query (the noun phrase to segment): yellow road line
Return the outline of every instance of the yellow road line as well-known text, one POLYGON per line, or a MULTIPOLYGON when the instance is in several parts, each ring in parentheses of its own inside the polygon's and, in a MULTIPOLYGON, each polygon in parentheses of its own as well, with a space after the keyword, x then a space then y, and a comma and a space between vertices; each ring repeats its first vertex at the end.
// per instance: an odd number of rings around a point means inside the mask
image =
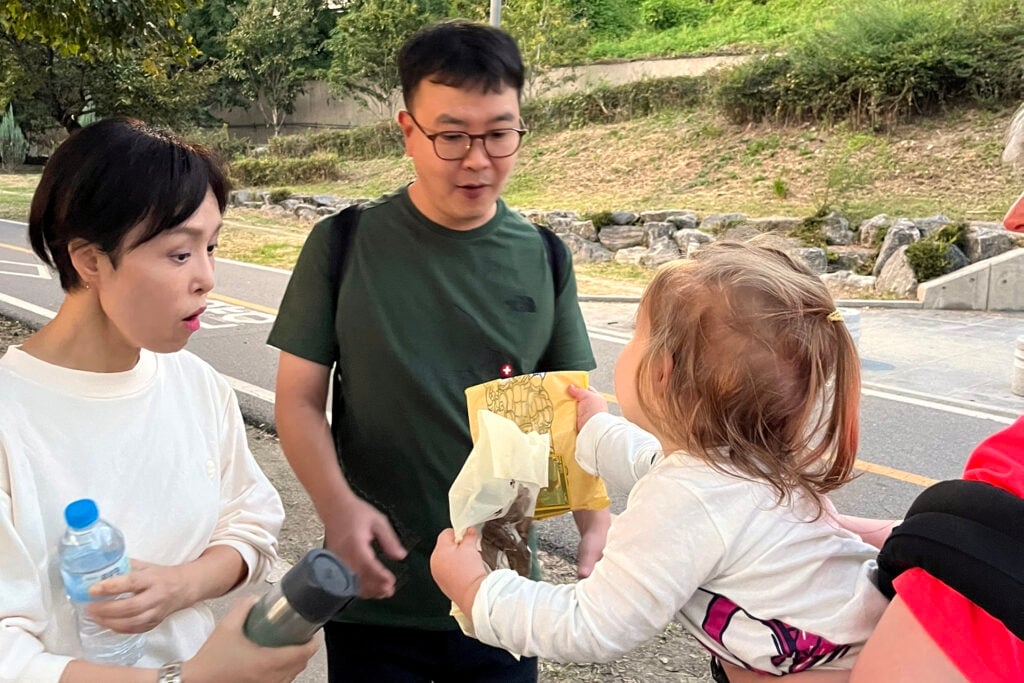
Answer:
POLYGON ((276 316, 279 310, 273 308, 223 295, 211 293, 207 298, 212 299, 233 305, 241 306, 246 308, 276 316))
POLYGON ((12 245, 0 242, 0 248, 6 248, 15 251, 32 255, 33 253, 31 250, 23 247, 12 245))
POLYGON ((939 480, 934 479, 913 473, 865 461, 858 459, 855 463, 855 468, 862 471, 883 476, 926 488, 938 482, 939 480))

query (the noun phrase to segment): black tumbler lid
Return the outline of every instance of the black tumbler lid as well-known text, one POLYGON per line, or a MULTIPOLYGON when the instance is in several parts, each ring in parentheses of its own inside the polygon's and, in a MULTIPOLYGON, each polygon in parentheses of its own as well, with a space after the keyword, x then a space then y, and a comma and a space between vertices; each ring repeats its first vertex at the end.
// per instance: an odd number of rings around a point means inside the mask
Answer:
POLYGON ((282 592, 294 610, 310 623, 317 624, 324 624, 358 594, 358 584, 355 575, 330 551, 323 549, 315 549, 310 551, 281 578, 282 592))

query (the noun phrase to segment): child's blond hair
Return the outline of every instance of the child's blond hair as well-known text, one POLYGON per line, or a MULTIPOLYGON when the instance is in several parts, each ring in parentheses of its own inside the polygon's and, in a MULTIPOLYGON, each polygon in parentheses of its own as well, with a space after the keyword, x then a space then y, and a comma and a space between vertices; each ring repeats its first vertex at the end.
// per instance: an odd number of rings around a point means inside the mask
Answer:
POLYGON ((771 246, 722 241, 700 249, 693 260, 673 262, 660 269, 642 296, 639 313, 647 322, 651 341, 638 365, 636 381, 640 408, 670 442, 713 465, 769 482, 784 503, 795 490, 802 489, 815 498, 849 481, 857 452, 860 367, 855 345, 824 284, 808 267, 771 246), (673 361, 667 383, 654 382, 659 362, 668 357, 673 361))

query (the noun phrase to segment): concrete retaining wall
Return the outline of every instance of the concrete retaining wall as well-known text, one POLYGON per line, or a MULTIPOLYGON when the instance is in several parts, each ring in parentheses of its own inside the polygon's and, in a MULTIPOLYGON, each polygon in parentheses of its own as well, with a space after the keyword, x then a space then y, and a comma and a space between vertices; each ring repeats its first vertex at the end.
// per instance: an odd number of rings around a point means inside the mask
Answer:
POLYGON ((933 308, 990 311, 1024 311, 1024 249, 1016 249, 990 259, 986 259, 920 285, 917 290, 917 296, 923 308, 933 308))

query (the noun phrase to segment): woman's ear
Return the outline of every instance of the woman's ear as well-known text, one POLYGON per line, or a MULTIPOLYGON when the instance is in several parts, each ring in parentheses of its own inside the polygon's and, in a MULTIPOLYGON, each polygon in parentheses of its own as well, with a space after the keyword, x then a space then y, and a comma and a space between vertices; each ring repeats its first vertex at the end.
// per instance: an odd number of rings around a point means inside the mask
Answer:
POLYGON ((109 260, 106 254, 95 243, 79 238, 71 241, 67 248, 71 262, 84 286, 88 287, 97 281, 102 260, 109 260))

